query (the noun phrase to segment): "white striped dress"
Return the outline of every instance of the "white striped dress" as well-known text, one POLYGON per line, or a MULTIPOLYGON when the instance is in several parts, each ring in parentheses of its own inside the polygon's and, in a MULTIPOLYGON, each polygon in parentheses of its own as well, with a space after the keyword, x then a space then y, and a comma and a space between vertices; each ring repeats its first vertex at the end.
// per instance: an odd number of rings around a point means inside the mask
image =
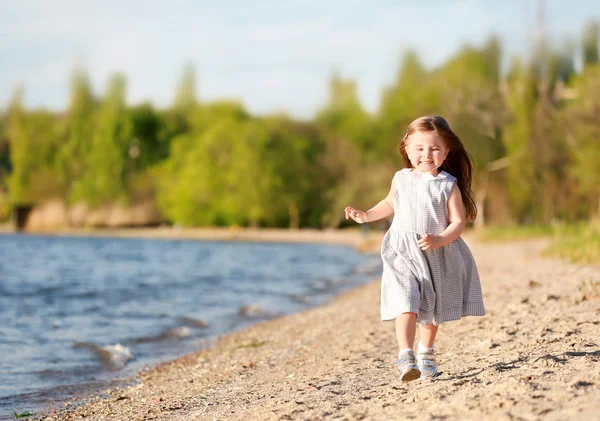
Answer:
POLYGON ((396 191, 394 202, 394 217, 390 228, 384 238, 381 250, 383 269, 381 289, 381 320, 391 320, 401 313, 410 312, 417 313, 418 323, 439 325, 444 322, 459 319, 463 316, 483 316, 485 312, 478 270, 470 250, 462 238, 458 238, 451 243, 439 249, 422 251, 417 242, 425 234, 439 234, 445 230, 449 224, 447 202, 456 178, 442 170, 437 176, 408 169, 404 169, 395 173, 394 180, 396 191))

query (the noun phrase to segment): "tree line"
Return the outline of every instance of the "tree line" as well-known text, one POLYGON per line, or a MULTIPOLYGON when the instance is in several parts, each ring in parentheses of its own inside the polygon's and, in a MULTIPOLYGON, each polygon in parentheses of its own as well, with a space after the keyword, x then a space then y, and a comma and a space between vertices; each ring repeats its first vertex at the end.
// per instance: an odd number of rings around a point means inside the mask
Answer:
POLYGON ((350 203, 367 208, 386 195, 392 174, 403 165, 397 148, 409 123, 418 116, 430 114, 444 115, 472 155, 476 169, 473 188, 480 211, 479 223, 549 224, 555 221, 584 221, 600 215, 600 98, 599 25, 594 22, 585 26, 581 41, 554 50, 540 41, 525 59, 514 59, 503 72, 501 42, 492 36, 481 47, 464 46, 438 68, 426 69, 416 51, 408 51, 402 58, 395 80, 383 91, 377 112, 367 113, 358 96, 356 82, 333 74, 329 82, 329 97, 311 121, 301 121, 284 114, 253 116, 239 102, 223 100, 206 103, 197 98, 193 66, 186 67, 170 108, 158 109, 149 103, 126 105, 126 78, 119 73, 112 76, 101 99, 94 96, 86 71, 77 69, 72 76, 68 107, 63 112, 24 109, 22 89, 17 91, 8 107, 0 114, 0 184, 4 218, 11 207, 22 204, 38 205, 57 199, 69 206, 84 203, 92 208, 117 203, 126 208, 148 200, 156 205, 165 222, 187 226, 337 227, 344 223, 342 209, 350 203), (583 66, 575 66, 579 55, 583 66))

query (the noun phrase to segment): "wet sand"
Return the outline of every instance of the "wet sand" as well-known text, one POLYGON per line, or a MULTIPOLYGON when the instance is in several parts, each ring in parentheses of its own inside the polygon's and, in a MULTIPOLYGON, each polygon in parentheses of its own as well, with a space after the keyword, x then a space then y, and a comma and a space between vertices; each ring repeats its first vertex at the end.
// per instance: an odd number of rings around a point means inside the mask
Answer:
MULTIPOLYGON (((488 314, 442 325, 436 343, 440 376, 436 379, 402 383, 393 365, 397 349, 392 323, 379 320, 379 282, 375 281, 343 294, 324 306, 262 323, 222 338, 211 348, 141 372, 132 386, 110 390, 99 396, 89 396, 87 402, 52 408, 29 419, 52 420, 356 420, 600 420, 600 298, 587 285, 600 281, 600 267, 570 264, 538 255, 545 246, 544 240, 491 244, 482 244, 467 236, 479 267, 488 314)), ((360 232, 354 232, 354 242, 360 242, 360 232)))

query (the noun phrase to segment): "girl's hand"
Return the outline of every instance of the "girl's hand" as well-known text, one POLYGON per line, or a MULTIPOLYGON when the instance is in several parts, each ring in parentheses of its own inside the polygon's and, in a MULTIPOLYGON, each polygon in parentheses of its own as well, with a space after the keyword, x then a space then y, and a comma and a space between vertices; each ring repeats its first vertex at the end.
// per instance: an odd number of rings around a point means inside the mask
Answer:
POLYGON ((423 250, 431 250, 439 248, 443 246, 442 242, 443 242, 442 238, 438 235, 425 234, 418 242, 419 247, 423 250))
POLYGON ((359 210, 358 210, 350 206, 345 208, 345 215, 346 219, 350 218, 357 222, 361 224, 362 224, 369 221, 367 221, 367 216, 366 212, 359 210))

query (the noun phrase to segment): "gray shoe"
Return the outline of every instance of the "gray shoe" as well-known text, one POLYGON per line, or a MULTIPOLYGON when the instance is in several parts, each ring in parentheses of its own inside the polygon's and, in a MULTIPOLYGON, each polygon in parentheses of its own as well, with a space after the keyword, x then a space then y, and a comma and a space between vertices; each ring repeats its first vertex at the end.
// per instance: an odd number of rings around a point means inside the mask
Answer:
POLYGON ((438 376, 437 368, 435 359, 435 355, 434 351, 422 351, 418 350, 417 352, 416 359, 417 365, 420 371, 422 378, 434 378, 438 376))
POLYGON ((401 381, 406 382, 417 379, 422 375, 416 363, 414 351, 410 350, 398 355, 399 359, 394 364, 400 370, 401 376, 401 381))

